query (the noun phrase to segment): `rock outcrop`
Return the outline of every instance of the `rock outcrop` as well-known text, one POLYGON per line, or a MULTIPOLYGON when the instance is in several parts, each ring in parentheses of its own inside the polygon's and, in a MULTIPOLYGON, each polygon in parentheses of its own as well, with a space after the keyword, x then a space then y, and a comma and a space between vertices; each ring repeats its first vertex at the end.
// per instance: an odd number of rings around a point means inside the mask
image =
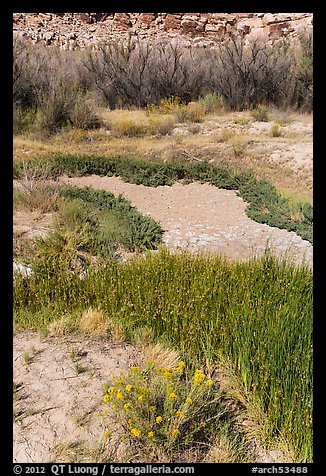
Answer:
POLYGON ((13 30, 18 34, 29 39, 35 43, 42 43, 46 45, 57 45, 65 49, 81 48, 103 42, 108 42, 113 40, 122 41, 130 37, 148 41, 161 40, 173 41, 177 40, 187 46, 211 46, 228 38, 232 32, 245 35, 246 40, 258 34, 264 33, 271 43, 283 37, 295 38, 302 29, 312 30, 313 18, 313 13, 172 13, 13 13, 13 30))

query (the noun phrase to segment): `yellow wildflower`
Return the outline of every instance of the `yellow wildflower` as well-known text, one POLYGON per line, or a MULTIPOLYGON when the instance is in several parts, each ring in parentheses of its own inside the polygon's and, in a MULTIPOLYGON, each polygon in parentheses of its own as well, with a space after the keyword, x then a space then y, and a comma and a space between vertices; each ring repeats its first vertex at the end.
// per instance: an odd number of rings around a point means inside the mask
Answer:
POLYGON ((108 431, 106 431, 104 434, 104 438, 107 438, 112 434, 108 431))
POLYGON ((205 428, 206 426, 206 422, 202 421, 200 423, 200 427, 205 428))
POLYGON ((149 411, 151 412, 155 412, 156 408, 156 406, 149 406, 149 411))
POLYGON ((178 373, 182 373, 182 372, 184 369, 186 365, 184 361, 180 361, 178 365, 177 370, 178 373))
POLYGON ((131 432, 134 436, 139 437, 141 433, 141 430, 140 430, 136 428, 132 428, 131 431, 131 432))
POLYGON ((198 370, 198 368, 195 372, 194 378, 194 382, 197 383, 201 383, 206 377, 202 370, 198 370))
POLYGON ((183 412, 182 412, 180 409, 176 411, 176 416, 181 416, 183 412))
POLYGON ((117 398, 123 400, 124 398, 124 396, 120 390, 117 392, 117 398))
POLYGON ((213 381, 210 379, 208 379, 205 384, 205 386, 207 386, 208 387, 213 385, 213 381))
POLYGON ((106 396, 105 394, 103 398, 104 402, 108 403, 107 402, 112 398, 110 396, 106 394, 106 396))
POLYGON ((152 431, 151 430, 148 434, 149 439, 150 438, 154 436, 154 432, 152 431))
POLYGON ((157 416, 156 419, 157 424, 158 423, 162 422, 163 419, 162 416, 157 416))
POLYGON ((186 398, 186 403, 192 403, 192 399, 189 397, 186 398))
POLYGON ((124 408, 127 409, 132 405, 128 402, 129 403, 125 403, 124 405, 124 408))
POLYGON ((138 398, 139 401, 142 401, 144 397, 143 395, 140 395, 138 398))
POLYGON ((172 433, 175 434, 180 434, 180 430, 177 428, 175 429, 174 429, 172 433))
POLYGON ((177 395, 173 392, 171 392, 168 397, 171 399, 176 399, 177 397, 177 395))
POLYGON ((112 403, 112 407, 113 409, 117 407, 118 406, 114 403, 113 405, 112 403))
POLYGON ((128 423, 130 426, 133 422, 133 420, 131 419, 130 420, 129 418, 128 423))
POLYGON ((108 388, 107 391, 109 393, 114 393, 115 388, 112 386, 108 388))
POLYGON ((125 385, 127 386, 125 387, 128 392, 130 392, 131 388, 132 390, 132 385, 131 384, 127 384, 129 385, 125 385))

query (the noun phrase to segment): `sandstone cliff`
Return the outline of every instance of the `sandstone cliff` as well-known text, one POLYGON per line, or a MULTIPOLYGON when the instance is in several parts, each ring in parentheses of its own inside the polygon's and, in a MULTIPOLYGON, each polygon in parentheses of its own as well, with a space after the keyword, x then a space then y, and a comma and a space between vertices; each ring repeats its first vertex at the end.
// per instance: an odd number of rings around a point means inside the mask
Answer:
POLYGON ((42 43, 48 45, 57 45, 65 49, 72 49, 114 40, 124 40, 130 37, 150 41, 158 39, 175 40, 181 41, 184 45, 213 46, 217 42, 225 40, 233 32, 243 34, 248 39, 254 35, 264 33, 271 43, 283 37, 295 38, 302 29, 312 30, 313 18, 313 13, 172 13, 30 13, 13 13, 13 30, 18 34, 27 38, 36 43, 42 43))

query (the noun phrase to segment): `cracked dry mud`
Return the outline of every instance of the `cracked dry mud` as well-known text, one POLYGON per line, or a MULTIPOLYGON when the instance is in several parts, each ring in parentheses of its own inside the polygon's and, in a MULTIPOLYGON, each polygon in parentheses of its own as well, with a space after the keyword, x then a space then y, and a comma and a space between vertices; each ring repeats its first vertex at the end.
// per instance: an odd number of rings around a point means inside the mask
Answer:
POLYGON ((129 344, 112 344, 103 338, 92 338, 73 336, 56 337, 52 336, 43 339, 36 333, 23 331, 14 335, 13 370, 14 382, 18 386, 17 395, 14 399, 14 407, 16 415, 14 426, 13 451, 13 459, 14 463, 49 462, 60 462, 55 446, 84 441, 89 449, 103 442, 103 424, 97 413, 107 408, 102 401, 102 385, 109 379, 110 375, 125 371, 132 365, 140 363, 140 353, 129 344), (84 371, 77 373, 72 357, 72 352, 78 356, 78 361, 84 371))
POLYGON ((63 177, 63 182, 82 187, 88 186, 98 189, 102 189, 117 194, 121 193, 141 212, 150 216, 160 223, 164 231, 163 240, 170 249, 187 249, 194 252, 202 250, 207 252, 218 253, 232 259, 246 259, 251 256, 263 254, 268 245, 277 255, 287 256, 297 263, 304 261, 312 266, 313 260, 313 248, 311 244, 293 232, 276 228, 253 221, 245 213, 246 203, 234 191, 220 189, 209 184, 191 183, 187 185, 176 183, 171 186, 159 186, 155 188, 142 185, 136 185, 123 182, 119 177, 101 177, 94 175, 74 178, 63 177))

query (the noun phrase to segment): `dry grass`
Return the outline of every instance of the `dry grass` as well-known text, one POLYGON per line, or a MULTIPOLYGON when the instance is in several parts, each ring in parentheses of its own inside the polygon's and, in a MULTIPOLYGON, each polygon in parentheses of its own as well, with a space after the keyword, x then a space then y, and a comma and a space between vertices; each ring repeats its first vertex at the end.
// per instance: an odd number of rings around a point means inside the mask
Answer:
POLYGON ((108 321, 106 317, 102 311, 91 309, 86 310, 88 311, 83 312, 79 324, 79 330, 83 333, 89 335, 95 336, 106 335, 109 331, 110 327, 108 321))
MULTIPOLYGON (((267 158, 272 151, 270 144, 274 142, 286 148, 288 145, 312 141, 311 133, 304 133, 291 128, 293 122, 300 121, 304 124, 311 124, 312 117, 308 114, 291 113, 291 115, 274 111, 271 115, 274 120, 284 120, 282 127, 282 137, 271 137, 270 124, 264 129, 264 123, 256 123, 254 128, 247 112, 224 112, 205 115, 201 125, 191 124, 187 126, 187 134, 177 133, 175 114, 147 113, 143 110, 116 110, 110 111, 102 109, 99 112, 104 125, 102 129, 91 131, 76 129, 66 130, 56 135, 41 140, 28 135, 14 137, 14 161, 35 156, 48 155, 57 152, 75 154, 96 154, 108 156, 122 155, 150 160, 160 159, 170 161, 184 158, 183 151, 187 150, 190 154, 201 159, 219 162, 221 158, 240 170, 245 167, 253 168, 254 172, 269 179, 279 188, 290 194, 300 195, 303 200, 312 200, 312 177, 292 170, 290 162, 287 168, 283 165, 270 163, 267 158), (269 148, 264 144, 269 143, 269 148)), ((185 127, 179 124, 178 129, 185 127)))
POLYGON ((54 335, 65 335, 73 333, 79 333, 90 336, 99 337, 101 336, 109 338, 112 343, 119 343, 125 341, 125 332, 122 324, 118 322, 114 322, 105 315, 102 311, 90 308, 79 314, 66 314, 51 323, 48 328, 49 332, 54 335))
POLYGON ((239 463, 239 455, 238 448, 232 445, 232 442, 228 439, 226 435, 222 434, 216 437, 216 441, 212 446, 205 458, 205 462, 212 463, 239 463))
POLYGON ((50 335, 60 335, 58 336, 66 335, 77 332, 78 330, 78 323, 75 316, 70 314, 67 314, 62 316, 58 319, 50 323, 48 327, 48 332, 49 330, 50 335))
POLYGON ((23 181, 16 182, 14 189, 14 209, 31 212, 31 218, 35 220, 40 219, 43 214, 57 211, 60 201, 60 195, 58 190, 50 189, 46 182, 37 181, 27 176, 23 181))
POLYGON ((156 343, 158 344, 144 346, 141 350, 147 360, 151 360, 155 361, 158 366, 169 368, 176 368, 180 360, 180 355, 176 350, 169 347, 162 343, 156 343))
POLYGON ((104 463, 108 461, 116 461, 116 448, 111 448, 105 445, 105 443, 98 443, 90 447, 84 440, 74 440, 72 441, 64 441, 57 443, 53 449, 53 456, 52 458, 53 462, 62 463, 104 463))

